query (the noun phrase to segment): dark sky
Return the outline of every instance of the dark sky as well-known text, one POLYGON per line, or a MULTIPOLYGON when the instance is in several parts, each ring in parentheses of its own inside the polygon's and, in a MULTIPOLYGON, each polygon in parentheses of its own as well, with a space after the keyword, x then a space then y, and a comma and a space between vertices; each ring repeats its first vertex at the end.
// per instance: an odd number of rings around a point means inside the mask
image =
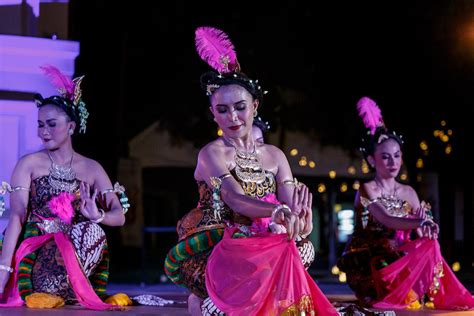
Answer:
POLYGON ((196 53, 194 46, 194 31, 196 27, 206 25, 222 29, 229 35, 236 48, 243 71, 251 77, 258 79, 269 94, 260 113, 275 126, 282 125, 290 129, 299 128, 320 139, 323 144, 339 144, 352 150, 357 149, 363 128, 354 106, 360 97, 366 95, 373 98, 381 107, 387 126, 405 135, 408 155, 413 160, 417 157, 419 140, 426 139, 432 144, 432 166, 438 168, 467 164, 466 147, 472 144, 470 127, 473 114, 474 36, 474 5, 472 1, 391 1, 314 1, 311 10, 299 1, 283 1, 281 5, 258 5, 258 1, 221 2, 185 1, 174 3, 166 1, 130 2, 126 5, 115 2, 71 0, 71 39, 81 41, 81 53, 76 65, 78 74, 85 74, 84 95, 90 109, 91 117, 88 135, 77 142, 85 153, 113 166, 115 157, 127 155, 125 142, 158 119, 179 137, 190 138, 199 145, 214 136, 215 127, 207 117, 207 101, 200 89, 198 81, 201 73, 209 69, 196 53), (453 152, 448 161, 442 151, 442 145, 431 136, 443 118, 453 130, 453 152))

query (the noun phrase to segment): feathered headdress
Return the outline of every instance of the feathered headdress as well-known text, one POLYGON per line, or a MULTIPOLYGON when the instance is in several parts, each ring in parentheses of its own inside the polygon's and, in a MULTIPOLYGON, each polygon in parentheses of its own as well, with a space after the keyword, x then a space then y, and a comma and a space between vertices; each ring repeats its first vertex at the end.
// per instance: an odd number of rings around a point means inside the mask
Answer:
POLYGON ((80 86, 84 76, 77 77, 71 80, 69 77, 64 74, 57 68, 51 65, 45 65, 40 67, 44 74, 49 78, 51 82, 56 88, 61 97, 71 102, 70 104, 66 102, 64 106, 72 106, 72 110, 78 114, 79 120, 80 125, 79 132, 84 134, 86 130, 87 119, 89 115, 85 104, 82 100, 82 91, 80 86))
POLYGON ((253 96, 261 102, 263 102, 263 95, 267 93, 259 84, 257 80, 253 80, 247 77, 241 70, 234 47, 227 34, 217 28, 205 26, 206 27, 198 27, 195 32, 195 43, 197 52, 202 59, 217 72, 208 72, 201 77, 201 86, 208 96, 210 96, 223 85, 234 84, 240 85, 247 89, 253 96))
POLYGON ((375 101, 367 97, 362 97, 357 104, 357 108, 359 115, 362 119, 365 126, 368 130, 367 137, 363 138, 363 145, 360 149, 365 155, 369 155, 374 149, 375 144, 379 144, 385 140, 392 138, 396 140, 401 145, 403 144, 403 140, 401 135, 397 135, 394 131, 389 132, 387 129, 383 120, 382 114, 380 109, 377 105, 375 101))
POLYGON ((228 37, 227 34, 220 30, 212 27, 198 27, 195 32, 195 43, 197 51, 200 57, 214 69, 220 73, 240 72, 240 66, 238 62, 234 46, 228 37))
POLYGON ((380 109, 377 105, 373 100, 367 97, 362 97, 357 104, 357 108, 359 115, 363 120, 365 127, 369 129, 371 134, 374 135, 377 127, 385 127, 380 109))

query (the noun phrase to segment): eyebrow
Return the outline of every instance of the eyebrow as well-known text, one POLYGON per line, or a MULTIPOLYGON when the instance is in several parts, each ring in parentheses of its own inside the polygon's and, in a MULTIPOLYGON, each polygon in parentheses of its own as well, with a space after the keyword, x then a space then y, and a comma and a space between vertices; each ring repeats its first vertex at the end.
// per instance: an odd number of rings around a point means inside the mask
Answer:
MULTIPOLYGON (((50 119, 48 119, 47 118, 46 123, 54 121, 56 121, 56 119, 54 118, 50 119)), ((40 120, 36 121, 39 123, 43 123, 44 122, 40 120)))
MULTIPOLYGON (((234 105, 232 106, 238 105, 242 103, 245 103, 246 100, 241 100, 239 101, 238 101, 231 105, 234 105)), ((227 107, 230 105, 226 104, 217 104, 214 106, 218 107, 219 106, 223 107, 227 107)))
MULTIPOLYGON (((389 155, 391 154, 387 152, 383 152, 380 154, 385 155, 383 154, 387 155, 389 155)), ((400 149, 399 151, 398 151, 393 154, 401 153, 400 149)))

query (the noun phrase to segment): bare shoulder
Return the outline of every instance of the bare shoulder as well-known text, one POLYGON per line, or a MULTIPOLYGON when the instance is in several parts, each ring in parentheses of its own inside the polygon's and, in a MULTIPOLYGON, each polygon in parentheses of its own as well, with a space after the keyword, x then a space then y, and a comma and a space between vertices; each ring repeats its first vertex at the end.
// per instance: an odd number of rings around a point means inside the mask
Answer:
POLYGON ((93 159, 87 157, 80 154, 76 153, 74 158, 75 162, 75 170, 78 178, 91 184, 95 183, 99 180, 103 178, 108 178, 106 172, 102 166, 99 162, 93 159))
POLYGON ((222 150, 223 147, 225 147, 225 145, 222 139, 217 139, 215 140, 210 142, 204 146, 203 146, 199 152, 200 154, 203 153, 203 154, 210 153, 214 153, 217 151, 222 150))
POLYGON ((47 158, 47 154, 43 151, 38 151, 36 152, 27 154, 23 156, 18 160, 18 164, 27 165, 36 163, 46 158, 47 158))
POLYGON ((75 157, 74 159, 80 163, 81 167, 81 168, 85 168, 91 172, 95 172, 98 171, 103 170, 103 168, 100 163, 95 160, 82 155, 76 153, 75 157))
POLYGON ((273 145, 269 144, 263 144, 259 146, 259 150, 263 151, 267 153, 273 157, 279 160, 282 159, 287 160, 286 156, 283 151, 279 148, 273 145))
POLYGON ((207 144, 202 148, 201 149, 198 154, 198 164, 203 161, 212 160, 213 160, 224 155, 226 150, 227 150, 226 146, 222 139, 219 138, 207 144))
POLYGON ((279 148, 271 144, 260 144, 259 147, 269 152, 274 153, 280 155, 284 155, 283 151, 279 148))
POLYGON ((367 198, 371 200, 377 198, 381 193, 379 188, 374 180, 370 180, 370 181, 364 183, 360 186, 359 193, 360 196, 367 198))
POLYGON ((417 201, 418 201, 418 195, 414 188, 409 185, 405 184, 400 184, 399 191, 399 196, 406 200, 411 202, 412 204, 417 201))
POLYGON ((27 154, 23 156, 19 159, 15 168, 17 170, 32 170, 35 168, 41 167, 43 165, 48 165, 49 167, 49 159, 45 151, 41 150, 36 152, 27 154))

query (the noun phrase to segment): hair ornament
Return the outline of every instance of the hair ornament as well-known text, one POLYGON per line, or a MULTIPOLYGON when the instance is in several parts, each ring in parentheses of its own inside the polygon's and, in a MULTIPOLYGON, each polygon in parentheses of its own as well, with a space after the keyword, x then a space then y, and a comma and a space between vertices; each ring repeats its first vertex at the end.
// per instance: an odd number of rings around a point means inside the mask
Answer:
MULTIPOLYGON (((72 79, 72 80, 57 68, 51 65, 46 65, 40 67, 44 74, 49 78, 51 82, 56 88, 59 94, 64 100, 63 104, 66 108, 71 106, 73 111, 77 114, 79 119, 79 132, 85 134, 86 130, 87 119, 89 115, 85 104, 82 99, 82 91, 80 86, 84 77, 82 76, 72 79)), ((41 106, 44 102, 48 102, 50 98, 43 98, 38 96, 34 98, 37 106, 41 106)))

